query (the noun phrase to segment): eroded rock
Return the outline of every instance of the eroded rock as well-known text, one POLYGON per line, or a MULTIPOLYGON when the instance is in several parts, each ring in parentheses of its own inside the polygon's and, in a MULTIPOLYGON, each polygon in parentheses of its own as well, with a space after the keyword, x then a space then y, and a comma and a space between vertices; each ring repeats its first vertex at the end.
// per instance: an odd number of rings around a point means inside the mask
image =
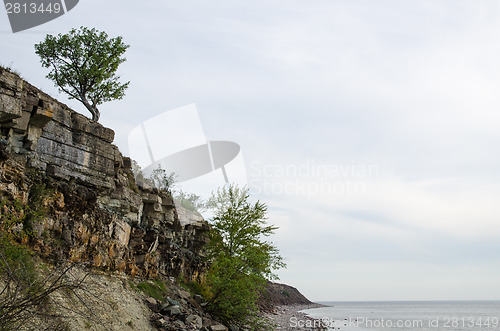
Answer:
POLYGON ((36 174, 39 182, 47 185, 43 221, 34 225, 37 235, 34 246, 43 256, 69 259, 76 262, 88 262, 95 267, 111 270, 125 271, 133 275, 155 277, 160 274, 176 277, 182 275, 188 279, 201 276, 206 265, 203 259, 203 245, 207 240, 208 225, 202 221, 197 225, 184 226, 180 221, 171 195, 137 184, 131 171, 132 161, 122 156, 117 147, 112 144, 114 131, 74 111, 23 80, 14 74, 0 69, 0 198, 27 204, 31 198, 30 189, 36 182, 30 174, 36 174))

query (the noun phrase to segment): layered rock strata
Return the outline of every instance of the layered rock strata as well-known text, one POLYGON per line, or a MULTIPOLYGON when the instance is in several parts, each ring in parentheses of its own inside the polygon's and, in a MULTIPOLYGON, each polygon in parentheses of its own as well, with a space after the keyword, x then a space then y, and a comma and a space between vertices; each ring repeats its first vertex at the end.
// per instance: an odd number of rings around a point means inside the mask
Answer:
MULTIPOLYGON (((12 204, 25 205, 36 211, 37 218, 32 220, 32 244, 43 256, 87 262, 95 267, 121 271, 153 278, 159 274, 189 278, 197 277, 204 271, 203 248, 207 241, 209 225, 201 219, 195 222, 180 222, 172 197, 155 189, 137 185, 131 170, 131 160, 123 156, 113 143, 114 131, 74 111, 23 80, 16 75, 0 68, 0 196, 4 215, 13 213, 12 204)), ((18 226, 18 231, 27 226, 25 218, 18 226)))

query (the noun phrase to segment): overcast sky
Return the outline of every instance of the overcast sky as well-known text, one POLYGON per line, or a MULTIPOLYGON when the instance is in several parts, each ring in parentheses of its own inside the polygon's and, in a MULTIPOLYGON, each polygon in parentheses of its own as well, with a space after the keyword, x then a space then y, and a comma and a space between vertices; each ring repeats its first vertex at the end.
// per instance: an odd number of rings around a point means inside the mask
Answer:
POLYGON ((49 34, 63 33, 82 25, 106 31, 110 36, 120 35, 131 46, 119 71, 124 80, 132 81, 124 99, 101 105, 101 123, 116 130, 115 142, 125 154, 129 154, 128 136, 132 129, 147 119, 182 106, 196 104, 206 139, 236 141, 241 147, 241 158, 252 197, 269 204, 269 221, 280 227, 274 238, 289 266, 278 272, 282 282, 295 286, 313 301, 368 300, 409 300, 500 299, 500 154, 498 150, 500 143, 500 9, 498 0, 377 0, 155 1, 144 2, 84 0, 63 17, 24 32, 12 34, 5 9, 0 12, 0 64, 12 67, 31 83, 88 116, 83 106, 67 100, 47 79, 32 46, 49 34))

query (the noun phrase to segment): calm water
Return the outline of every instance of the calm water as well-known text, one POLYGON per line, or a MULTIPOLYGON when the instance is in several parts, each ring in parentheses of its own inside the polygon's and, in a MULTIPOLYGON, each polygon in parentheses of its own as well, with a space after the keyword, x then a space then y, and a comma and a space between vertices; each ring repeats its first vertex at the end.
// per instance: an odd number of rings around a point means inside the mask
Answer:
MULTIPOLYGON (((431 302, 331 302, 323 303, 332 307, 328 307, 308 310, 303 311, 313 318, 321 319, 328 325, 330 330, 371 330, 447 330, 487 331, 500 330, 500 301, 460 301, 442 302, 433 301, 431 302)), ((291 321, 296 327, 300 330, 300 321, 291 321)))

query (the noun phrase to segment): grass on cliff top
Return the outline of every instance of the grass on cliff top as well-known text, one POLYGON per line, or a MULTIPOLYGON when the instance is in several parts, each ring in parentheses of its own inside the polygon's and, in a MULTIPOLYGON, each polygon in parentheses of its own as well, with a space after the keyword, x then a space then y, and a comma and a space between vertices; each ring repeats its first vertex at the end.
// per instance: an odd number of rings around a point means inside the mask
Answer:
POLYGON ((21 73, 17 70, 11 68, 12 62, 11 65, 7 66, 0 64, 0 69, 1 69, 14 74, 20 77, 21 77, 21 73))

